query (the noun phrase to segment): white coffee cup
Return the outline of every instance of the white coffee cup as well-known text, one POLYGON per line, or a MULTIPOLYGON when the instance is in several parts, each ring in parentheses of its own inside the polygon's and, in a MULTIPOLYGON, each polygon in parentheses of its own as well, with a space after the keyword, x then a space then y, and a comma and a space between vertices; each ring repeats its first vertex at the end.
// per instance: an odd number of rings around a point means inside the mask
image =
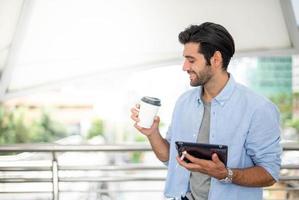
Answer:
POLYGON ((140 127, 149 128, 152 126, 154 119, 158 112, 160 105, 161 107, 161 102, 159 98, 145 96, 141 99, 140 106, 139 115, 138 115, 140 122, 139 120, 138 124, 140 127))

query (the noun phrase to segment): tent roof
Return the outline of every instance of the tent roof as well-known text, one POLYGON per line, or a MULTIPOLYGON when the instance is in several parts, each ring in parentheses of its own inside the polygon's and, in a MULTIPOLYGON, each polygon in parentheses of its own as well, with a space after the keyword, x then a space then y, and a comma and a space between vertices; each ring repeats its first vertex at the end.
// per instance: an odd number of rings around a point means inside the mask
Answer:
POLYGON ((299 8, 298 1, 286 0, 216 0, 212 1, 206 0, 163 0, 124 0, 120 1, 114 0, 105 1, 101 0, 45 0, 41 1, 31 0, 0 0, 0 69, 1 73, 0 88, 0 99, 4 100, 17 95, 22 95, 34 90, 43 89, 59 85, 76 80, 87 80, 92 77, 100 78, 104 74, 166 66, 180 64, 182 59, 182 47, 177 40, 178 33, 191 24, 210 21, 222 24, 229 30, 235 39, 237 56, 268 55, 291 55, 297 52, 299 48, 298 14, 293 11, 299 8))

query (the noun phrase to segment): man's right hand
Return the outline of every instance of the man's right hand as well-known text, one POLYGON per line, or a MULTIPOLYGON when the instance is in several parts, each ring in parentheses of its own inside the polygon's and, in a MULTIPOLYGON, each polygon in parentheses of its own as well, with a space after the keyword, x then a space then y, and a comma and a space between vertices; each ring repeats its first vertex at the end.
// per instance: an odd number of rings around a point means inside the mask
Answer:
POLYGON ((159 126, 160 118, 157 116, 156 116, 152 125, 151 128, 145 128, 141 127, 138 125, 139 119, 139 117, 138 119, 140 105, 138 104, 136 104, 135 107, 131 108, 131 118, 134 122, 135 121, 134 127, 140 132, 148 137, 152 136, 154 134, 159 133, 159 126))
POLYGON ((131 109, 131 119, 135 122, 134 127, 143 134, 148 137, 148 138, 153 150, 160 161, 164 162, 169 160, 169 145, 168 141, 164 139, 161 135, 159 131, 159 127, 160 117, 156 116, 152 125, 150 128, 144 128, 139 126, 138 123, 139 121, 139 117, 138 119, 140 105, 136 103, 136 106, 131 109))

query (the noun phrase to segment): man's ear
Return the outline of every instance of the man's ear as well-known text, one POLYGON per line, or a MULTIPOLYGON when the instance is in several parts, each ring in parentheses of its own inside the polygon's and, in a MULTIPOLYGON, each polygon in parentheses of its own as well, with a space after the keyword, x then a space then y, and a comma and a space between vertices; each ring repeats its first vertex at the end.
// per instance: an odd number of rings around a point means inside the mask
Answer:
POLYGON ((222 55, 220 51, 215 51, 213 56, 211 57, 210 61, 212 66, 221 67, 222 69, 222 63, 223 65, 222 59, 222 55))

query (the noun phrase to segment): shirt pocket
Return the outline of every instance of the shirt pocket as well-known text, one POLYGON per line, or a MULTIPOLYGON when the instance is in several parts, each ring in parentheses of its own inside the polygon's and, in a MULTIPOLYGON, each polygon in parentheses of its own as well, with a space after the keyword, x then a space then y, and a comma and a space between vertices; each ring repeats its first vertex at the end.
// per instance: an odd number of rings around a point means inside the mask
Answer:
POLYGON ((246 131, 238 130, 234 131, 223 131, 219 134, 217 138, 216 143, 219 144, 227 145, 228 147, 228 154, 227 165, 232 168, 241 167, 243 162, 244 154, 246 153, 245 146, 246 135, 247 135, 246 131))

